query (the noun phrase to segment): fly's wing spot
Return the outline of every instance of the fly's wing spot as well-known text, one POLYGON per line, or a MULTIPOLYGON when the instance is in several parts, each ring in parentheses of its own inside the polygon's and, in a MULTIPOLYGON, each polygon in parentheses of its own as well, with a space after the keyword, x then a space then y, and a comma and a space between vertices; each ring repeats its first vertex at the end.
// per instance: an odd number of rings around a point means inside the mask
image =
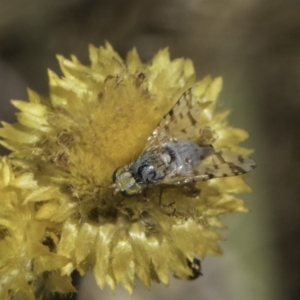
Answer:
POLYGON ((242 164, 244 164, 245 160, 244 159, 241 155, 238 155, 238 161, 242 164))

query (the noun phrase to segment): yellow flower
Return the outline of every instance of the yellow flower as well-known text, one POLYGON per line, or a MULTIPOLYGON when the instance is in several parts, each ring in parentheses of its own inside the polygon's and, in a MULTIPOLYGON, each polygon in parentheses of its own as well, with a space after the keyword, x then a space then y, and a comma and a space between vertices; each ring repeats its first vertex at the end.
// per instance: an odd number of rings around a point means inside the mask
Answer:
MULTIPOLYGON (((222 226, 218 217, 223 214, 247 210, 243 202, 232 194, 251 191, 242 177, 215 179, 196 185, 202 190, 199 198, 191 198, 183 187, 174 187, 163 190, 154 187, 147 195, 147 199, 142 195, 126 198, 120 195, 114 195, 111 187, 113 174, 116 169, 129 163, 141 152, 147 138, 161 119, 169 110, 184 91, 194 85, 193 91, 203 110, 198 122, 215 130, 217 138, 215 144, 218 149, 230 149, 245 156, 251 152, 238 144, 248 137, 247 131, 227 126, 226 118, 229 112, 215 112, 216 102, 222 86, 222 79, 206 77, 200 82, 195 83, 195 73, 192 62, 187 59, 170 60, 168 49, 160 50, 149 64, 142 63, 135 49, 129 52, 124 62, 108 43, 103 47, 97 48, 90 46, 91 66, 83 66, 74 55, 68 60, 60 56, 58 58, 64 77, 60 78, 49 70, 50 96, 46 99, 29 90, 29 102, 17 101, 12 102, 20 111, 17 124, 4 124, 0 130, 1 144, 13 151, 8 158, 18 173, 17 178, 31 178, 24 183, 20 192, 23 196, 16 196, 15 207, 31 225, 32 231, 25 230, 26 223, 18 225, 18 230, 32 243, 44 242, 48 257, 48 269, 40 262, 39 271, 55 270, 66 279, 75 268, 83 275, 91 268, 101 289, 107 283, 113 290, 120 283, 132 294, 135 278, 139 279, 149 288, 152 280, 168 284, 170 271, 182 278, 187 278, 193 274, 186 260, 192 261, 195 255, 203 257, 208 254, 217 254, 221 251, 216 243, 221 237, 212 230, 222 226), (57 256, 62 259, 61 264, 57 263, 57 256), (50 253, 53 257, 53 266, 50 257, 50 253)), ((25 249, 23 254, 31 247, 16 240, 17 245, 25 249)), ((30 285, 30 279, 25 276, 23 281, 30 285)), ((24 259, 28 263, 32 260, 31 256, 24 259)), ((51 286, 48 291, 56 290, 51 286)))

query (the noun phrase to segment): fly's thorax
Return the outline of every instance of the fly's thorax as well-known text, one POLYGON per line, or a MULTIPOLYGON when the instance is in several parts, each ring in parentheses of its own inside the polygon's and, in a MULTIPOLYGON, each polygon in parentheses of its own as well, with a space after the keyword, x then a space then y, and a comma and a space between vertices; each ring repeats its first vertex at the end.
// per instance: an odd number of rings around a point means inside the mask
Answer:
POLYGON ((159 151, 159 148, 154 148, 140 156, 136 161, 131 164, 130 170, 134 177, 136 181, 140 183, 148 186, 152 185, 156 185, 157 181, 163 178, 166 174, 171 158, 168 153, 163 153, 159 151))
POLYGON ((119 168, 114 172, 113 177, 114 185, 115 189, 115 193, 120 192, 125 196, 132 196, 136 195, 140 193, 142 189, 140 185, 136 182, 135 178, 129 170, 128 166, 123 167, 119 168))

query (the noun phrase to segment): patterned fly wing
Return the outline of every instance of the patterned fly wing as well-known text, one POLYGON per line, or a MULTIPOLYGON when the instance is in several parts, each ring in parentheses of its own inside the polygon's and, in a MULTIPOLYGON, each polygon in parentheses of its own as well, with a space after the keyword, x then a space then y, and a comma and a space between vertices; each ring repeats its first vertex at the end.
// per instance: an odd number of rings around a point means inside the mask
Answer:
POLYGON ((147 140, 144 150, 145 151, 155 145, 158 145, 171 139, 175 139, 194 140, 197 138, 205 131, 205 136, 210 137, 212 141, 215 134, 207 127, 201 129, 200 125, 195 119, 201 114, 201 108, 196 98, 192 92, 192 88, 190 88, 182 95, 170 111, 166 114, 147 140))
POLYGON ((244 156, 238 154, 230 151, 217 151, 212 147, 201 147, 205 154, 201 161, 199 167, 193 170, 193 173, 183 174, 177 174, 171 177, 167 176, 159 184, 166 185, 180 185, 200 181, 204 181, 215 178, 230 177, 244 174, 254 170, 256 166, 255 162, 251 158, 244 156))
POLYGON ((214 149, 213 151, 214 153, 205 158, 197 170, 194 179, 195 181, 206 180, 214 178, 227 177, 241 175, 249 172, 255 169, 256 165, 253 159, 245 156, 240 155, 231 151, 217 151, 214 149))

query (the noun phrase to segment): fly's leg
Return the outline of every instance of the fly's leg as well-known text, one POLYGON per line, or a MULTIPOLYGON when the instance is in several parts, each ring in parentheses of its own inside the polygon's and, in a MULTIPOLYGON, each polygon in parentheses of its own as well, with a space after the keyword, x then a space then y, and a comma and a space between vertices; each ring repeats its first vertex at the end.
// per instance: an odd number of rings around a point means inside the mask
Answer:
POLYGON ((193 181, 194 182, 192 182, 185 184, 183 188, 184 192, 185 195, 192 198, 196 198, 200 195, 201 191, 201 189, 197 188, 195 184, 197 183, 193 181))

